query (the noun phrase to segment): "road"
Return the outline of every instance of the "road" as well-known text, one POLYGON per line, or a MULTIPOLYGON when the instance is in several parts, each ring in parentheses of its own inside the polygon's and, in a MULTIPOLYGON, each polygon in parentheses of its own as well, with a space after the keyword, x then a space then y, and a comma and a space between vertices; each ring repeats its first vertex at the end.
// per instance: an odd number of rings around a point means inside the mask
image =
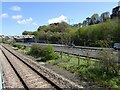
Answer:
MULTIPOLYGON (((96 59, 100 59, 102 55, 108 55, 106 56, 111 57, 115 59, 116 60, 118 60, 119 55, 117 50, 115 50, 112 48, 107 48, 93 47, 89 47, 79 46, 71 47, 63 45, 57 44, 49 44, 50 45, 52 45, 53 46, 55 51, 59 52, 63 51, 62 52, 68 53, 79 56, 92 58, 96 59)), ((48 44, 47 44, 41 43, 36 43, 36 44, 44 46, 48 45, 48 44)), ((30 46, 33 44, 33 43, 28 44, 30 43, 26 43, 23 45, 30 46)))

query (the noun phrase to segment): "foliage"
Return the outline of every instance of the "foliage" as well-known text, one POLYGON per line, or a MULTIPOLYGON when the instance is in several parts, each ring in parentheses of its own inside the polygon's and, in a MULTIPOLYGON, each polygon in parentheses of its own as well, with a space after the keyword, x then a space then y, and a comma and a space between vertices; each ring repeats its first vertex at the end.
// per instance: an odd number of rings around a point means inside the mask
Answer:
POLYGON ((74 36, 73 33, 70 32, 75 32, 78 28, 78 26, 71 26, 69 25, 65 22, 60 22, 62 23, 57 23, 51 24, 47 26, 44 25, 39 27, 37 30, 37 31, 32 32, 28 31, 25 31, 21 34, 26 35, 35 35, 36 39, 37 42, 48 43, 61 43, 61 38, 62 40, 61 35, 65 34, 66 36, 64 37, 73 36, 74 36))
POLYGON ((71 35, 69 33, 63 32, 65 33, 61 33, 60 40, 61 43, 67 45, 71 42, 71 35))
POLYGON ((110 22, 106 22, 98 24, 92 25, 78 29, 78 31, 76 33, 76 37, 75 44, 79 45, 92 46, 100 46, 99 42, 104 41, 108 42, 112 48, 113 44, 113 43, 118 42, 120 42, 120 40, 118 40, 118 37, 120 37, 120 33, 118 33, 120 29, 118 29, 119 25, 118 27, 118 22, 116 21, 108 21, 110 22))
POLYGON ((89 59, 90 63, 88 66, 87 63, 85 60, 86 59, 80 58, 80 65, 77 64, 77 59, 78 59, 77 57, 72 55, 71 58, 71 60, 69 61, 67 61, 67 55, 65 54, 63 54, 63 58, 61 59, 59 55, 59 58, 56 60, 51 60, 47 62, 50 63, 54 65, 58 65, 58 66, 70 71, 70 72, 75 73, 81 76, 86 77, 90 80, 96 81, 94 82, 101 85, 100 86, 102 85, 104 87, 115 88, 117 88, 115 89, 120 88, 120 82, 119 82, 120 80, 119 75, 115 75, 112 71, 107 72, 103 70, 104 69, 99 66, 103 64, 102 62, 100 65, 100 62, 97 62, 93 60, 89 59))
POLYGON ((54 59, 56 58, 53 47, 49 45, 44 47, 37 44, 33 44, 31 47, 31 49, 29 53, 27 53, 37 58, 40 57, 41 57, 41 60, 44 61, 54 59))
MULTIPOLYGON (((107 74, 108 74, 112 73, 114 76, 118 76, 119 74, 119 68, 120 70, 119 66, 119 62, 117 58, 115 57, 118 57, 117 54, 113 53, 113 50, 104 50, 104 49, 101 51, 99 51, 98 56, 100 60, 100 62, 101 62, 99 66, 102 70, 104 72, 107 74)), ((103 42, 101 42, 101 47, 103 47, 103 46, 107 48, 109 48, 109 43, 103 42)))
POLYGON ((25 47, 25 46, 21 44, 13 43, 12 46, 17 48, 18 49, 24 49, 25 47))
POLYGON ((36 31, 31 32, 33 31, 25 31, 21 34, 24 35, 36 35, 34 36, 38 35, 38 32, 36 31))
POLYGON ((8 43, 7 39, 8 41, 8 38, 6 37, 4 38, 2 38, 2 43, 8 43))
MULTIPOLYGON (((37 44, 33 44, 30 50, 25 48, 23 49, 22 45, 17 44, 13 44, 16 46, 14 47, 18 47, 24 50, 28 50, 30 55, 31 55, 37 58, 38 62, 39 60, 42 61, 48 61, 50 63, 54 65, 57 65, 68 70, 73 73, 76 73, 81 76, 86 77, 91 80, 93 80, 97 83, 101 85, 104 85, 105 87, 114 88, 120 88, 120 81, 119 83, 120 79, 119 77, 120 71, 120 69, 117 68, 115 62, 114 64, 113 59, 114 57, 110 55, 111 53, 107 51, 103 52, 100 53, 101 59, 101 61, 100 62, 96 62, 96 61, 89 58, 89 63, 88 65, 86 61, 88 58, 79 58, 80 62, 80 64, 78 64, 78 57, 74 56, 75 55, 70 55, 71 58, 69 62, 67 59, 67 54, 63 54, 62 59, 61 58, 60 53, 56 53, 55 55, 53 48, 50 46, 46 46, 44 47, 37 44), (116 72, 117 69, 117 74, 116 72)), ((107 46, 109 45, 104 45, 106 46, 107 46)), ((102 43, 104 44, 104 42, 102 43)))
MULTIPOLYGON (((117 43, 120 42, 119 36, 120 38, 120 32, 119 34, 120 30, 120 25, 118 25, 119 21, 117 20, 110 20, 102 23, 91 25, 84 27, 81 28, 76 25, 71 26, 64 22, 60 23, 57 23, 46 26, 44 25, 45 26, 40 26, 37 31, 33 32, 24 31, 23 34, 27 34, 31 35, 31 34, 35 35, 36 39, 37 42, 48 43, 54 43, 67 44, 73 42, 76 44, 74 45, 91 46, 96 46, 96 47, 100 46, 101 41, 102 42, 105 42, 109 44, 111 48, 113 45, 113 44, 117 42, 117 43)), ((93 22, 94 24, 96 21, 97 16, 98 18, 98 14, 94 14, 93 16, 92 14, 93 22)))

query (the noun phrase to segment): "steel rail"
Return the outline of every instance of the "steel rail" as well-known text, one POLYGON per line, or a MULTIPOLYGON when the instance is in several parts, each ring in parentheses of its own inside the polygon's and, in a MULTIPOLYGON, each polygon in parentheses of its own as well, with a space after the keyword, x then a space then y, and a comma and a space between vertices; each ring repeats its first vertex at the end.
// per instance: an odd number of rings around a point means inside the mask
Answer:
POLYGON ((13 69, 20 80, 22 84, 26 90, 30 90, 29 89, 21 77, 12 64, 7 56, 4 52, 5 51, 1 50, 4 55, 11 66, 12 68, 13 69))
MULTIPOLYGON (((39 73, 41 72, 39 72, 28 64, 18 56, 12 52, 2 45, 3 49, 4 48, 17 58, 23 63, 26 65, 36 73, 49 83, 54 87, 55 87, 55 89, 59 90, 63 90, 61 88, 47 78, 41 74, 39 73)), ((23 85, 26 85, 24 87, 28 90, 29 90, 29 89, 23 80, 22 81, 23 85)), ((7 59, 8 59, 7 54, 6 56, 3 50, 2 51, 7 59)), ((14 68, 13 64, 12 67, 14 68)), ((17 70, 16 73, 18 73, 17 70)), ((19 76, 21 75, 17 75, 19 76)), ((20 78, 21 78, 22 77, 20 77, 20 78)))

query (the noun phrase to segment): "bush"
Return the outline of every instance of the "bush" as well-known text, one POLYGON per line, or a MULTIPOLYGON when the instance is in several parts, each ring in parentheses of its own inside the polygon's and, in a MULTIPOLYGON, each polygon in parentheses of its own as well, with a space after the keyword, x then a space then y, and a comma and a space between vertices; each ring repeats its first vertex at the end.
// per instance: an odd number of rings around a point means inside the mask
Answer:
POLYGON ((18 44, 13 44, 13 47, 18 47, 16 48, 21 49, 25 46, 24 45, 18 44))
POLYGON ((2 43, 8 44, 8 38, 3 38, 2 41, 2 43))
POLYGON ((42 57, 41 58, 42 61, 51 60, 57 58, 55 55, 53 47, 49 45, 44 47, 37 44, 33 44, 31 47, 31 49, 29 53, 31 55, 38 58, 38 57, 42 57))
POLYGON ((42 47, 36 44, 33 44, 31 47, 29 54, 36 57, 42 56, 42 47))
POLYGON ((42 59, 46 61, 47 60, 55 59, 55 55, 54 50, 52 46, 49 45, 42 48, 42 55, 43 53, 42 57, 44 57, 42 59))

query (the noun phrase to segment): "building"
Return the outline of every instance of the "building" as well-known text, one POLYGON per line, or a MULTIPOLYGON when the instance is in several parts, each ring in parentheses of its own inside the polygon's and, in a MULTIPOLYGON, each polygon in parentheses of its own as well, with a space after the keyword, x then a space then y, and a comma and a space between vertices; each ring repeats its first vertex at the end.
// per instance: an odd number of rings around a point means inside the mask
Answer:
POLYGON ((120 0, 118 3, 118 6, 120 6, 120 0))
POLYGON ((108 19, 110 19, 110 13, 109 12, 105 12, 101 14, 100 18, 100 22, 104 22, 108 19))
POLYGON ((15 38, 13 39, 17 42, 21 42, 25 43, 30 42, 34 42, 35 38, 34 35, 18 35, 20 36, 17 35, 12 37, 15 38))
POLYGON ((88 26, 91 22, 91 18, 87 17, 86 19, 88 26))
POLYGON ((86 20, 83 21, 83 26, 88 26, 91 22, 91 18, 87 17, 86 20))
MULTIPOLYGON (((111 17, 112 19, 118 17, 120 17, 120 5, 118 6, 114 8, 113 8, 111 17)), ((119 1, 119 3, 120 3, 120 2, 119 1)))
POLYGON ((88 23, 85 19, 83 22, 83 26, 88 26, 88 23))

